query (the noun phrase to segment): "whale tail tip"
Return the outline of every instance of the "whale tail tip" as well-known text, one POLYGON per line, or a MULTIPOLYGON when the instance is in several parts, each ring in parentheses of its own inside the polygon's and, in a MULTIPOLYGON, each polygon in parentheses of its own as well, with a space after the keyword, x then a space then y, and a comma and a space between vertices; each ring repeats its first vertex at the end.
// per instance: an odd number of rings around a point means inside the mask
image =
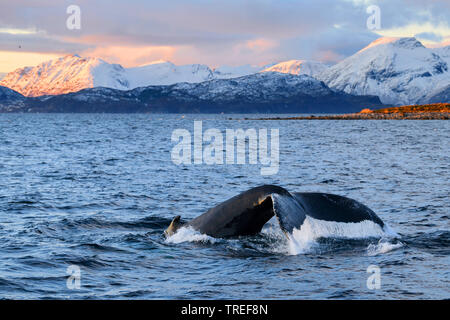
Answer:
POLYGON ((168 237, 174 234, 181 226, 182 225, 180 221, 181 220, 181 216, 177 215, 178 216, 174 217, 169 226, 164 232, 164 234, 167 238, 168 237))

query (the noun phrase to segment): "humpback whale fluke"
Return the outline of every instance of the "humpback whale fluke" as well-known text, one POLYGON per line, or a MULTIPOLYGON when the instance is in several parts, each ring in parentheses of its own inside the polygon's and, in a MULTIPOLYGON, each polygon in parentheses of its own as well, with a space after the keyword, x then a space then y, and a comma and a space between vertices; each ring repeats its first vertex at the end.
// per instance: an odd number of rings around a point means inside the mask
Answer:
POLYGON ((346 223, 357 223, 367 221, 371 221, 383 228, 384 223, 371 209, 355 200, 338 195, 322 193, 290 193, 284 188, 273 185, 262 185, 248 190, 210 209, 203 214, 184 224, 180 223, 180 216, 175 217, 164 233, 168 236, 172 235, 181 227, 191 227, 201 233, 214 237, 232 237, 258 234, 263 227, 272 217, 276 216, 282 230, 288 238, 295 228, 299 230, 307 217, 319 220, 346 223))

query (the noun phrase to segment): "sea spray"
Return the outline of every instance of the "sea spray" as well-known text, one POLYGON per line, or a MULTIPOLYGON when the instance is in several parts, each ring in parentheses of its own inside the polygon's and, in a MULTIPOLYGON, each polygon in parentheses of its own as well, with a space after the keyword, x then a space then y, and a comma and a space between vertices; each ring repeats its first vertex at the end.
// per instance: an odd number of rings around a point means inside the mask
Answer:
POLYGON ((395 240, 393 240, 390 238, 381 238, 378 242, 377 244, 370 244, 367 248, 367 252, 368 256, 375 256, 381 254, 387 253, 393 250, 403 247, 403 243, 399 241, 395 240))
POLYGON ((179 230, 169 237, 166 240, 167 243, 172 243, 176 244, 184 242, 202 242, 215 243, 218 239, 209 236, 205 234, 203 234, 195 230, 191 227, 181 227, 179 230))
POLYGON ((367 220, 356 223, 345 223, 320 220, 307 216, 300 229, 294 229, 292 233, 288 235, 289 239, 288 245, 289 247, 288 252, 292 255, 302 254, 310 252, 314 247, 318 246, 317 239, 322 238, 353 239, 378 238, 390 238, 398 236, 392 229, 386 226, 383 228, 379 225, 371 221, 367 220))

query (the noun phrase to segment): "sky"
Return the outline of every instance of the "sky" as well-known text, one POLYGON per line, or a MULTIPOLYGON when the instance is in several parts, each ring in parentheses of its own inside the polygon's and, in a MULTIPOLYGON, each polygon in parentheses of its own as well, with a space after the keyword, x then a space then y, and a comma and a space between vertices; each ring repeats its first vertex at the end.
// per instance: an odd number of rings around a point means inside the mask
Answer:
POLYGON ((450 0, 387 0, 383 1, 359 0, 239 0, 167 0, 163 1, 141 0, 116 1, 106 0, 78 0, 68 1, 46 0, 25 1, 21 0, 0 0, 0 73, 6 73, 25 66, 32 66, 63 55, 76 53, 84 57, 93 56, 128 67, 143 65, 158 60, 171 61, 176 64, 202 63, 214 67, 222 65, 261 65, 293 59, 308 59, 333 64, 356 52, 381 36, 400 37, 416 37, 428 47, 450 45, 450 0), (366 10, 375 4, 379 10, 379 28, 368 27, 368 21, 375 12, 366 10), (66 12, 71 5, 76 5, 80 10, 79 20, 74 21, 73 11, 66 12), (68 19, 72 26, 79 21, 79 28, 67 28, 68 19))

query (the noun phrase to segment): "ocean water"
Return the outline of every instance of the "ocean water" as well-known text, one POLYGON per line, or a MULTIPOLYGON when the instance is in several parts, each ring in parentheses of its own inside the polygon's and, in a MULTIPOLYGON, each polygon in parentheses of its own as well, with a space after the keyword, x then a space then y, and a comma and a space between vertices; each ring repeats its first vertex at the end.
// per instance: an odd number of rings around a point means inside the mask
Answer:
POLYGON ((319 299, 450 299, 450 220, 449 205, 450 183, 450 125, 448 121, 278 121, 228 120, 252 115, 212 115, 2 114, 0 118, 0 298, 19 299, 319 299), (294 246, 281 233, 277 224, 271 221, 258 236, 229 239, 215 239, 184 228, 173 237, 165 239, 162 233, 176 214, 186 221, 201 214, 211 207, 245 190, 263 184, 277 184, 293 192, 330 192, 356 199, 370 207, 398 236, 377 235, 369 230, 359 230, 359 238, 334 237, 329 228, 311 220, 301 231, 294 246), (181 128, 193 132, 193 120, 202 120, 204 129, 251 128, 278 128, 280 133, 280 166, 277 174, 265 177, 260 174, 261 165, 176 165, 171 161, 172 131, 181 128), (368 286, 374 265, 379 272, 379 287, 368 286))

